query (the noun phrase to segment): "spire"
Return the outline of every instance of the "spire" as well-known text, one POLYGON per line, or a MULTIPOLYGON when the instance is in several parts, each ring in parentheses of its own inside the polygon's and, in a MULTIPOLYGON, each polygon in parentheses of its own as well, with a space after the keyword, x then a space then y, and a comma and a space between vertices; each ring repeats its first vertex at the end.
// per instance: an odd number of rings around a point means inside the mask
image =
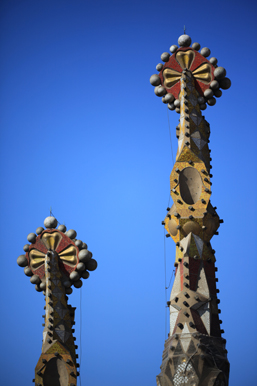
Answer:
POLYGON ((178 40, 179 48, 174 44, 170 49, 172 55, 164 52, 161 57, 165 64, 158 64, 156 68, 159 74, 154 74, 150 79, 151 84, 155 86, 155 94, 162 97, 163 103, 168 104, 168 108, 180 114, 179 124, 176 129, 178 144, 176 160, 170 176, 170 186, 173 205, 169 210, 163 222, 167 233, 176 242, 175 279, 168 304, 170 311, 170 332, 164 348, 161 372, 157 377, 157 386, 176 385, 212 386, 218 384, 228 385, 229 365, 225 348, 225 341, 222 337, 223 331, 220 326, 222 322, 219 318, 219 305, 215 261, 215 251, 211 248, 210 240, 217 231, 221 222, 215 208, 210 203, 212 187, 211 161, 209 145, 210 126, 200 112, 206 109, 207 105, 212 106, 216 103, 215 97, 221 96, 220 88, 226 89, 231 85, 224 69, 216 66, 217 58, 206 59, 210 54, 210 50, 205 47, 199 53, 200 45, 194 42, 191 49, 191 38, 185 34, 185 30, 178 40))
POLYGON ((67 386, 77 386, 77 377, 79 376, 76 350, 78 347, 75 343, 73 324, 75 324, 74 320, 75 308, 67 304, 68 297, 67 295, 72 293, 72 284, 76 289, 82 286, 82 278, 86 279, 90 276, 88 271, 96 270, 97 263, 92 257, 92 253, 87 250, 87 245, 80 240, 76 239, 77 234, 76 231, 71 229, 66 232, 66 227, 60 224, 57 230, 57 221, 52 215, 45 219, 44 224, 46 228, 40 227, 36 230, 37 235, 31 232, 27 238, 31 245, 27 244, 23 247, 26 254, 18 257, 17 262, 19 266, 24 267, 24 273, 29 276, 32 284, 35 284, 35 289, 39 292, 43 292, 45 296, 45 308, 42 352, 35 369, 35 377, 34 381, 37 386, 54 386, 58 385, 67 386))

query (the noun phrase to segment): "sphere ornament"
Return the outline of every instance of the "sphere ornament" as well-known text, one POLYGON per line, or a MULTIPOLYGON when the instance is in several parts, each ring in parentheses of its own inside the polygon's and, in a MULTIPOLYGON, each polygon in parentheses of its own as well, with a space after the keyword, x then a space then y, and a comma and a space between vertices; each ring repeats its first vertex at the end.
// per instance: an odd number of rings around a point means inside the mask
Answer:
POLYGON ((168 109, 179 112, 178 107, 174 101, 179 99, 181 88, 181 81, 184 70, 190 71, 193 77, 198 96, 204 98, 199 105, 201 109, 205 109, 207 105, 212 107, 216 102, 214 96, 218 98, 223 94, 219 89, 226 90, 231 87, 231 82, 226 76, 226 71, 222 66, 217 67, 217 57, 211 57, 208 61, 207 57, 211 55, 210 49, 206 47, 201 48, 200 43, 193 43, 191 47, 191 37, 183 33, 178 40, 178 45, 171 45, 170 49, 171 55, 166 51, 160 56, 164 64, 159 63, 156 68, 159 73, 151 76, 150 83, 155 87, 154 92, 158 97, 162 97, 162 101, 167 105, 168 109))
POLYGON ((175 53, 177 51, 178 47, 177 45, 172 45, 170 48, 170 52, 173 53, 175 53))
POLYGON ((44 220, 44 226, 47 228, 56 228, 57 224, 57 220, 54 218, 56 217, 50 216, 48 217, 44 220))
POLYGON ((73 229, 66 231, 66 226, 62 225, 57 226, 58 222, 55 217, 49 216, 44 221, 45 228, 39 226, 36 230, 37 235, 34 233, 29 233, 27 240, 32 244, 26 244, 23 249, 26 254, 20 255, 17 260, 17 264, 24 269, 24 274, 30 278, 31 283, 36 285, 35 289, 39 292, 45 289, 46 271, 51 272, 57 267, 51 266, 51 254, 54 253, 58 258, 58 270, 61 275, 61 280, 65 288, 69 288, 76 283, 76 288, 80 288, 81 277, 88 278, 89 274, 85 269, 92 270, 96 269, 97 265, 96 261, 92 258, 92 254, 87 248, 87 244, 80 240, 76 240, 77 232, 73 229))
POLYGON ((178 43, 180 47, 189 47, 191 44, 191 40, 190 36, 189 36, 185 34, 181 35, 178 39, 178 43))

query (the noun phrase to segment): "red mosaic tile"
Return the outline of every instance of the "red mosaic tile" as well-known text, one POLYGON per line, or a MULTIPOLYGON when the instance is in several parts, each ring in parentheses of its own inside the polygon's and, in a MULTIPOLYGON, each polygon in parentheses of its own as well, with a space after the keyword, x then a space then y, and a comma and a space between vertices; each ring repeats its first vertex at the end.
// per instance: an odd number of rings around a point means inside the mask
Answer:
POLYGON ((45 266, 43 262, 42 264, 38 269, 34 270, 32 270, 33 274, 38 275, 40 278, 41 280, 45 275, 45 266))
POLYGON ((32 249, 36 249, 44 253, 45 254, 47 253, 47 249, 45 245, 41 239, 40 234, 39 237, 38 235, 35 243, 30 245, 29 248, 29 252, 32 249))

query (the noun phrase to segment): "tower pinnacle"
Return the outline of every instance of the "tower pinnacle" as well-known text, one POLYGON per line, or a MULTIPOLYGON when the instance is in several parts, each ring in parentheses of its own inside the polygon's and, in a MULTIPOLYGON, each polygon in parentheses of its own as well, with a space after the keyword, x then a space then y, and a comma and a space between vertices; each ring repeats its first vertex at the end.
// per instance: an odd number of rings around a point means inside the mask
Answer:
POLYGON ((170 48, 172 55, 166 52, 160 56, 165 65, 159 63, 156 68, 159 73, 151 76, 150 82, 155 88, 155 92, 169 108, 180 114, 180 120, 176 130, 178 145, 176 160, 170 176, 170 191, 174 203, 168 212, 163 222, 166 230, 176 244, 175 279, 168 304, 170 312, 170 332, 165 344, 162 361, 161 372, 157 377, 157 386, 211 386, 228 386, 229 366, 221 326, 219 305, 215 262, 215 252, 212 248, 210 242, 222 221, 210 201, 212 186, 211 161, 209 145, 210 126, 201 113, 206 107, 215 105, 216 98, 222 95, 220 88, 227 89, 231 84, 223 67, 217 67, 217 58, 207 59, 211 51, 206 47, 200 50, 200 43, 193 43, 191 48, 191 38, 185 33, 178 38, 179 47, 173 44, 170 48))
POLYGON ((57 230, 57 220, 52 216, 45 218, 44 225, 47 228, 39 227, 36 229, 36 233, 30 233, 27 238, 31 244, 26 244, 23 249, 27 253, 18 257, 17 262, 20 267, 24 267, 24 271, 25 275, 30 277, 30 282, 35 285, 35 289, 39 292, 43 292, 45 296, 45 306, 44 325, 42 351, 35 369, 35 377, 34 381, 36 386, 54 386, 58 385, 69 386, 76 386, 79 374, 76 350, 78 348, 75 342, 73 325, 75 324, 74 319, 75 308, 67 304, 68 299, 67 295, 72 293, 72 284, 76 288, 80 288, 82 284, 81 278, 87 279, 90 271, 96 270, 97 263, 92 257, 92 253, 87 250, 87 245, 80 240, 76 239, 77 234, 75 230, 71 229, 66 232, 66 227, 60 224, 57 230))

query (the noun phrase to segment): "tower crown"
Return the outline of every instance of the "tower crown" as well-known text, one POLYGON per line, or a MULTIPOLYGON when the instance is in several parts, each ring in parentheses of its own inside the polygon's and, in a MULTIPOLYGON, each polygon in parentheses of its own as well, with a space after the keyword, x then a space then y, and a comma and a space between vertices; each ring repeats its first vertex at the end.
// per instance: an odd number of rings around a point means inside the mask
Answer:
POLYGON ((217 66, 218 61, 214 56, 207 60, 211 53, 210 49, 205 47, 200 50, 200 43, 193 43, 191 48, 191 38, 186 34, 179 36, 178 42, 180 49, 176 44, 170 47, 171 56, 168 52, 162 53, 161 59, 164 63, 159 63, 156 67, 158 74, 153 74, 150 78, 150 83, 155 87, 154 91, 157 96, 162 97, 163 103, 167 104, 169 109, 180 113, 179 103, 180 85, 180 81, 184 70, 190 70, 195 80, 195 87, 197 91, 197 99, 201 110, 205 110, 207 105, 212 106, 216 104, 216 99, 222 96, 222 90, 230 89, 231 83, 230 79, 226 77, 226 70, 222 67, 217 66))

